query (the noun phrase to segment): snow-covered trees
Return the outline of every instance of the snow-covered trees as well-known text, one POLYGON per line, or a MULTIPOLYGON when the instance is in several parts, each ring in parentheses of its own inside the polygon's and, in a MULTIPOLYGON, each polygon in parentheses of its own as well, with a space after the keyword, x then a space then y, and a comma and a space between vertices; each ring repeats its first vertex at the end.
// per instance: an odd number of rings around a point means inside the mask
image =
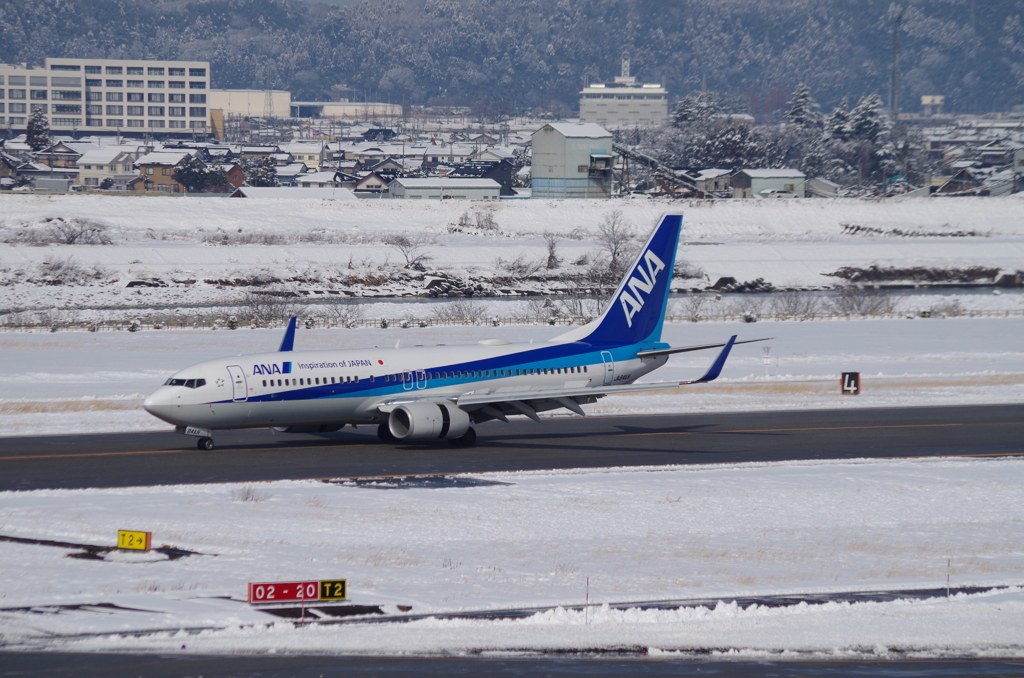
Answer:
POLYGON ((882 137, 887 137, 891 129, 891 122, 885 113, 881 99, 878 94, 873 93, 861 98, 857 105, 850 113, 847 125, 850 138, 868 141, 874 146, 878 146, 885 141, 882 137))
POLYGON ((818 110, 819 106, 811 95, 809 86, 802 82, 795 91, 791 100, 786 104, 790 107, 785 116, 787 121, 799 128, 814 128, 821 122, 821 116, 818 110))
POLYGON ((223 170, 208 167, 194 156, 190 155, 182 159, 175 168, 172 178, 184 186, 189 192, 218 191, 224 190, 229 184, 226 174, 223 170))
POLYGON ((254 187, 274 187, 278 186, 278 182, 276 166, 272 158, 266 157, 258 157, 255 156, 242 158, 239 162, 239 166, 242 170, 244 175, 246 185, 254 187))
POLYGON ((172 176, 173 179, 183 186, 190 192, 201 192, 205 186, 207 173, 205 165, 192 155, 186 157, 176 166, 172 176))
POLYGON ((719 110, 713 94, 708 92, 702 92, 698 94, 684 97, 677 105, 672 114, 672 124, 679 128, 690 123, 707 123, 719 110))
POLYGON ((808 85, 800 84, 787 103, 784 124, 753 124, 724 115, 708 114, 718 96, 707 94, 701 107, 699 100, 704 94, 687 97, 680 103, 673 123, 657 129, 637 131, 640 136, 635 146, 675 168, 719 168, 728 169, 797 167, 809 177, 822 177, 841 184, 876 183, 911 169, 915 161, 905 127, 895 128, 885 111, 880 97, 873 93, 861 97, 852 110, 845 99, 823 120, 808 85))
POLYGON ((41 109, 35 109, 32 112, 27 124, 26 142, 34 152, 40 151, 52 145, 53 141, 50 133, 50 129, 48 119, 41 109))
POLYGON ((845 97, 841 102, 826 118, 824 122, 823 133, 823 138, 828 140, 845 141, 849 139, 849 130, 848 126, 850 117, 847 99, 845 97))

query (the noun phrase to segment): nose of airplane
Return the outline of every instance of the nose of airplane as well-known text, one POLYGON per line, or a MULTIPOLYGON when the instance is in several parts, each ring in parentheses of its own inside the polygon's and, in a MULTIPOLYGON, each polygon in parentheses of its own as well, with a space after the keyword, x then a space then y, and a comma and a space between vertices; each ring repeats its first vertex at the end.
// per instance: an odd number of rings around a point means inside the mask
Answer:
POLYGON ((169 393, 167 388, 162 387, 147 397, 144 401, 143 406, 145 410, 154 416, 163 420, 168 421, 171 414, 175 407, 171 402, 173 395, 169 393))

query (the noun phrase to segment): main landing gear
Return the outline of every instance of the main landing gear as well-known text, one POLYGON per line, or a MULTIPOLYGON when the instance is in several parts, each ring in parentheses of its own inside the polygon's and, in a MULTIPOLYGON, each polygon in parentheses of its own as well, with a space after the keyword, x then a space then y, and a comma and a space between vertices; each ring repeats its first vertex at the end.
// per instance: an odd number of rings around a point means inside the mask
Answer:
POLYGON ((474 428, 469 428, 465 434, 459 437, 448 439, 449 444, 454 447, 471 447, 475 445, 477 435, 474 428))
POLYGON ((377 429, 377 435, 380 441, 385 443, 389 443, 393 444, 399 441, 391 432, 388 423, 386 422, 379 425, 377 429))
POLYGON ((215 448, 215 444, 213 439, 209 437, 200 437, 197 442, 197 448, 201 450, 207 451, 211 451, 215 448))

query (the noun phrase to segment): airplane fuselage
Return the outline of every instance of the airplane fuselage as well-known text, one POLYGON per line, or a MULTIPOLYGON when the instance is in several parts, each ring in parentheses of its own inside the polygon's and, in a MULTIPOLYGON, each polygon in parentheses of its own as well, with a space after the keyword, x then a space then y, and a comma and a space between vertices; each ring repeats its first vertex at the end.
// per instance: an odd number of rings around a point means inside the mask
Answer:
MULTIPOLYGON (((651 342, 622 346, 599 347, 584 342, 513 344, 498 340, 489 340, 476 344, 447 346, 276 352, 205 361, 176 373, 144 402, 146 410, 175 426, 223 429, 381 423, 388 418, 385 404, 410 399, 458 399, 476 395, 506 392, 537 391, 538 396, 549 389, 572 389, 600 394, 603 387, 629 384, 667 362, 667 356, 637 359, 636 351, 663 348, 666 344, 651 342)), ((494 418, 477 414, 473 420, 494 418)))

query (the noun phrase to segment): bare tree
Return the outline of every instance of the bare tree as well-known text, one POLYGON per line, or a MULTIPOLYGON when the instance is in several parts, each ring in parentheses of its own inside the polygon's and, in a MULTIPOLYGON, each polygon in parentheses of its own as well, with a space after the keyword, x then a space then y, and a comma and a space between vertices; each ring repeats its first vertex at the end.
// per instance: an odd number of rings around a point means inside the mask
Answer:
POLYGON ((427 239, 419 235, 412 236, 404 234, 393 234, 385 237, 384 242, 398 250, 406 261, 405 267, 421 271, 426 269, 425 264, 434 259, 423 250, 429 244, 427 239))
POLYGON ((558 269, 561 264, 561 260, 557 254, 557 245, 559 239, 557 235, 549 231, 544 231, 543 238, 547 247, 547 257, 545 266, 549 270, 558 269))
POLYGON ((771 310, 774 314, 802 317, 806 318, 820 311, 822 305, 820 297, 813 293, 791 289, 772 293, 769 304, 771 310))
POLYGON ((698 322, 709 314, 711 307, 716 299, 714 295, 706 292, 699 292, 695 293, 688 293, 677 302, 676 308, 678 312, 692 322, 698 322))
POLYGON ((505 271, 515 278, 528 278, 538 272, 545 264, 541 261, 531 259, 526 252, 521 252, 515 259, 506 261, 501 257, 497 257, 494 262, 495 269, 505 271))
POLYGON ((364 316, 362 304, 358 304, 345 297, 337 296, 332 296, 323 305, 323 311, 329 323, 336 324, 346 328, 353 328, 364 316))
POLYGON ((591 281, 585 279, 564 277, 562 281, 566 286, 565 290, 558 296, 556 303, 561 315, 580 317, 591 319, 600 315, 604 310, 610 297, 610 289, 600 284, 591 284, 591 281))
POLYGON ((619 277, 623 271, 624 267, 628 265, 636 237, 632 225, 625 220, 620 210, 615 210, 605 216, 598 228, 596 239, 610 259, 609 264, 609 271, 614 277, 619 277))

